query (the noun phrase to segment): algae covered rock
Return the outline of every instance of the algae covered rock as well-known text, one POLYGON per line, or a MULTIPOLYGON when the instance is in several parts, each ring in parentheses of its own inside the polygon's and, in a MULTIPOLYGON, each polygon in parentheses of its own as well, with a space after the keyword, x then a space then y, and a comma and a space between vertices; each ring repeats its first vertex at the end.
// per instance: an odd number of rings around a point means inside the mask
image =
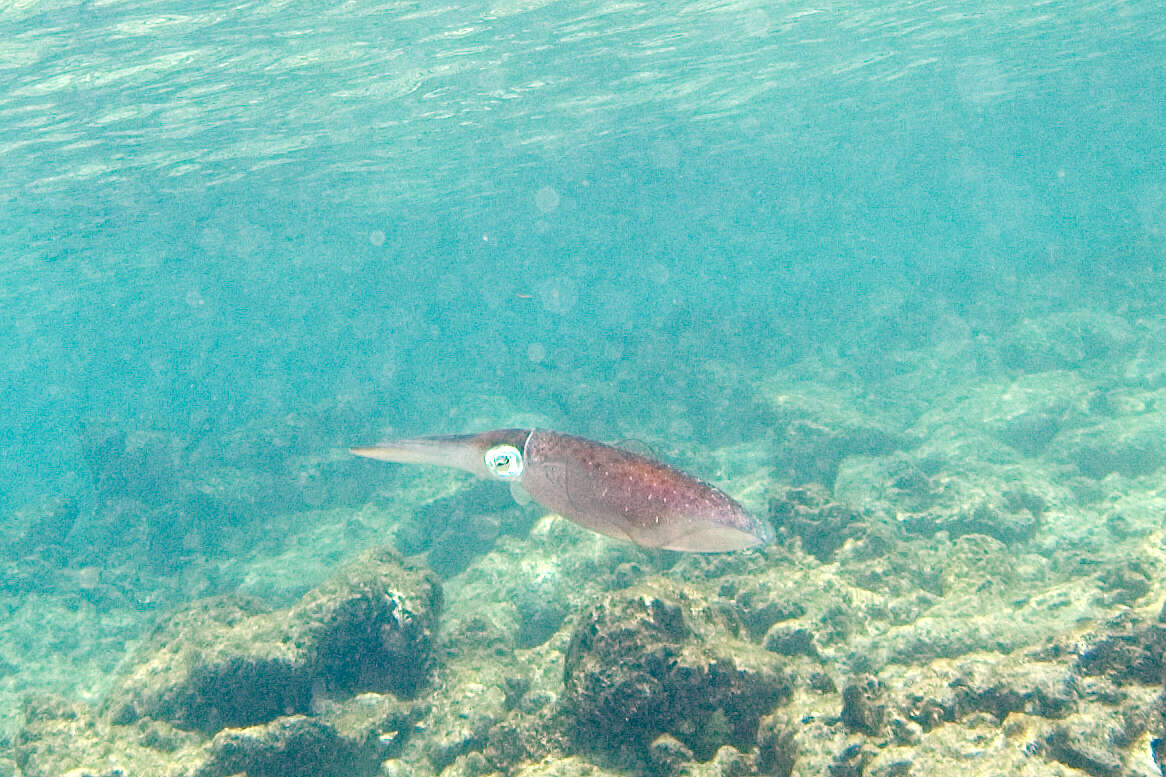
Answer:
POLYGON ((775 657, 737 637, 738 625, 694 594, 677 587, 650 584, 608 596, 584 614, 576 627, 564 662, 565 702, 575 720, 577 738, 582 745, 637 759, 644 758, 650 743, 662 735, 669 734, 701 760, 707 760, 725 743, 748 750, 755 743, 759 721, 792 692, 790 682, 779 669, 775 657))
POLYGON ((84 705, 49 697, 28 700, 24 706, 25 725, 14 740, 13 755, 24 777, 81 777, 224 777, 241 774, 250 777, 360 777, 375 773, 383 760, 399 752, 398 738, 410 731, 420 712, 416 704, 377 694, 363 694, 340 702, 322 702, 320 712, 310 717, 299 715, 283 716, 264 724, 243 728, 224 728, 209 740, 199 733, 179 730, 159 721, 144 718, 131 725, 118 725, 84 705))
POLYGON ((534 764, 528 765, 516 772, 515 777, 617 777, 622 773, 603 769, 577 756, 549 758, 534 764))
POLYGON ((442 601, 440 585, 428 569, 404 561, 387 549, 369 552, 285 610, 271 610, 252 600, 214 600, 199 604, 180 614, 148 647, 147 657, 128 674, 111 697, 111 717, 116 723, 129 723, 143 716, 163 720, 181 728, 213 733, 227 726, 242 727, 265 723, 283 715, 309 712, 316 691, 351 693, 366 691, 390 692, 407 697, 416 693, 428 675, 433 638, 442 601))
POLYGON ((199 761, 200 736, 175 729, 162 722, 143 720, 132 726, 115 726, 85 704, 50 695, 36 694, 25 699, 22 708, 24 726, 11 741, 11 755, 18 770, 11 773, 25 777, 60 777, 64 775, 91 775, 95 777, 117 777, 127 775, 138 777, 171 777, 175 772, 175 764, 192 763, 199 761))
POLYGON ((876 677, 863 675, 846 685, 842 693, 843 704, 841 714, 842 723, 851 731, 862 733, 872 736, 878 736, 882 733, 887 717, 887 708, 882 699, 883 687, 876 677))
POLYGON ((906 446, 907 441, 875 426, 833 426, 806 419, 798 419, 790 422, 781 433, 777 445, 776 468, 784 478, 795 484, 818 483, 830 488, 833 484, 841 462, 848 456, 885 454, 906 446))
POLYGON ((427 568, 404 560, 389 550, 368 553, 319 587, 307 593, 287 615, 300 625, 307 661, 319 681, 323 681, 327 690, 351 693, 362 691, 386 691, 405 697, 414 696, 425 681, 430 667, 430 653, 442 604, 441 584, 427 568))
POLYGON ((809 485, 804 487, 786 489, 784 495, 770 499, 769 520, 779 535, 799 537, 804 550, 821 562, 828 561, 848 539, 864 535, 867 528, 860 513, 833 500, 822 486, 809 485))
POLYGON ((1147 624, 1134 624, 1103 635, 1092 645, 1080 653, 1074 668, 1080 674, 1087 677, 1104 676, 1117 685, 1135 684, 1150 685, 1160 685, 1166 677, 1166 626, 1157 623, 1147 624))
POLYGON ((245 774, 249 777, 361 777, 376 773, 380 761, 372 744, 346 737, 325 721, 294 715, 280 718, 269 723, 242 729, 226 729, 218 733, 211 742, 209 756, 193 777, 226 777, 237 774, 245 774))
POLYGON ((1077 709, 1080 694, 1073 679, 1062 665, 1022 657, 990 658, 979 656, 947 665, 937 665, 924 676, 909 675, 912 681, 902 683, 901 696, 895 703, 898 715, 917 724, 925 733, 943 724, 964 720, 978 714, 985 714, 998 721, 1003 721, 1011 714, 1020 712, 1049 719, 1061 720, 1077 709))
POLYGON ((917 488, 907 501, 911 509, 900 510, 898 517, 899 523, 907 532, 928 537, 944 530, 951 538, 978 533, 1008 544, 1024 542, 1033 538, 1041 527, 1042 517, 1047 505, 1035 488, 1030 490, 1024 486, 1023 474, 1017 469, 1015 478, 995 473, 963 472, 941 472, 927 479, 927 489, 917 488))
POLYGON ((1046 757, 1096 777, 1115 777, 1123 772, 1122 755, 1113 748, 1113 733, 1095 725, 1058 725, 1044 738, 1044 748, 1046 757))

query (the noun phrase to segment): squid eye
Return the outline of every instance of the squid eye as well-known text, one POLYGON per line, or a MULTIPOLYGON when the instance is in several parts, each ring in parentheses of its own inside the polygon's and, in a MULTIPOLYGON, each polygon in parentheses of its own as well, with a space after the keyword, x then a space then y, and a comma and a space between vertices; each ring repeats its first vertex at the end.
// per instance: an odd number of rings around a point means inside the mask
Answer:
POLYGON ((523 474, 524 464, 522 453, 515 447, 511 445, 499 445, 487 450, 484 456, 484 463, 489 474, 496 479, 506 481, 519 480, 523 474))

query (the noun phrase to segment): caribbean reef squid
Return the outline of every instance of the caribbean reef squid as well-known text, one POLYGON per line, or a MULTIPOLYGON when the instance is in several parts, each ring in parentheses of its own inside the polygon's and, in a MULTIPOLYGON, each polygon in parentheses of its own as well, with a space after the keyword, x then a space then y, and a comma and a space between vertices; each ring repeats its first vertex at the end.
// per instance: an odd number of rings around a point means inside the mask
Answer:
POLYGON ((431 436, 399 440, 375 446, 350 448, 352 454, 390 462, 440 465, 465 470, 481 478, 517 485, 544 507, 598 533, 647 547, 694 552, 734 551, 773 542, 774 530, 766 523, 752 516, 722 491, 660 461, 616 447, 544 429, 501 429, 471 435, 431 436))

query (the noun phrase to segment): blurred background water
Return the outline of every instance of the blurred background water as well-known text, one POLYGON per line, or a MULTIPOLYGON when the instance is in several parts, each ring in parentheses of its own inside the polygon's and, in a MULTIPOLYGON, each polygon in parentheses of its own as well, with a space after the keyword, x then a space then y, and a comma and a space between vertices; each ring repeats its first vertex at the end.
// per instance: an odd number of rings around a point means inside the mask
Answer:
POLYGON ((46 558, 43 576, 9 576, 10 591, 40 590, 59 568, 100 569, 117 562, 175 573, 191 555, 233 554, 271 534, 268 518, 296 508, 359 506, 378 484, 320 469, 346 446, 390 434, 467 431, 526 420, 608 440, 632 437, 726 446, 762 433, 765 417, 750 410, 758 379, 811 353, 833 354, 859 376, 895 371, 894 349, 988 336, 1031 313, 1088 308, 1132 315, 1161 310, 1166 209, 1166 14, 1158 0, 721 2, 367 2, 85 0, 5 3, 0 14, 0 507, 10 516, 9 559, 46 558))

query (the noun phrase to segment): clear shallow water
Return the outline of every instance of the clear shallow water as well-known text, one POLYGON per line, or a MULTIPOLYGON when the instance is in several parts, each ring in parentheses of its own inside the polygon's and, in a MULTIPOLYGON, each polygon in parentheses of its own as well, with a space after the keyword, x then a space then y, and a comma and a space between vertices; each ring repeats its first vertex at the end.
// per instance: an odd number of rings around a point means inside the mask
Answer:
MULTIPOLYGON (((9 511, 60 497, 102 533, 77 540, 99 557, 65 554, 63 566, 152 552, 139 522, 118 523, 94 453, 112 429, 163 442, 132 496, 170 499, 176 486, 227 492, 225 469, 265 477, 252 519, 232 519, 259 544, 281 507, 359 505, 365 491, 331 491, 302 464, 387 429, 454 432, 528 419, 610 440, 631 436, 722 446, 762 433, 747 407, 762 375, 815 351, 838 354, 860 376, 895 370, 878 359, 895 348, 986 335, 1028 313, 1087 307, 1153 312, 1160 306, 1166 218, 1166 17, 1157 1, 1091 3, 781 3, 246 4, 106 3, 7 5, 0 16, 0 501, 9 511)), ((171 552, 231 554, 237 549, 212 532, 163 544, 171 552)))
MULTIPOLYGON (((629 391, 659 390, 676 352, 762 364, 818 342, 868 331, 872 312, 918 334, 933 320, 1014 295, 1026 272, 1051 273, 1066 294, 1151 261, 1164 230, 1162 69, 1166 22, 1155 2, 1092 3, 474 4, 251 4, 103 3, 10 5, 0 15, 0 137, 6 414, 5 481, 29 497, 71 484, 73 430, 81 416, 132 416, 168 428, 229 430, 248 418, 352 394, 378 404, 392 394, 399 423, 429 427, 468 394, 508 392, 523 404, 569 421, 572 409, 539 394, 538 371, 570 365, 586 385, 621 373, 629 391)), ((1029 300, 1050 290, 1043 284, 1020 291, 1029 300)))

